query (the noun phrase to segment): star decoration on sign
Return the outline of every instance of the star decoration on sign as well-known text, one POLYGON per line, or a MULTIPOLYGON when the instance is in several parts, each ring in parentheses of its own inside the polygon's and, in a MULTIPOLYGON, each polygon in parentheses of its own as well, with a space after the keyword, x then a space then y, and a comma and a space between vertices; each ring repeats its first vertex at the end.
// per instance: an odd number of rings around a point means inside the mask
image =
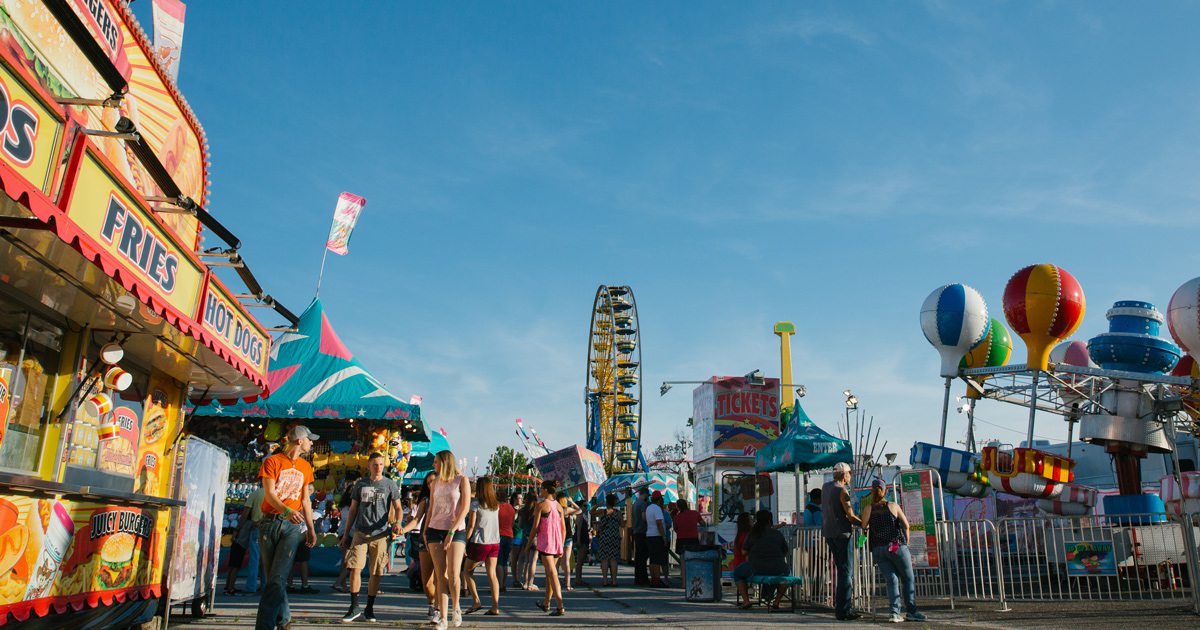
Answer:
POLYGON ((291 416, 295 414, 295 409, 294 407, 290 407, 287 409, 287 413, 290 417, 291 416))
POLYGON ((222 408, 219 404, 215 406, 215 410, 217 414, 219 414, 223 413, 223 406, 222 408))
POLYGON ((358 411, 358 416, 361 417, 365 417, 366 413, 365 409, 361 408, 358 411))

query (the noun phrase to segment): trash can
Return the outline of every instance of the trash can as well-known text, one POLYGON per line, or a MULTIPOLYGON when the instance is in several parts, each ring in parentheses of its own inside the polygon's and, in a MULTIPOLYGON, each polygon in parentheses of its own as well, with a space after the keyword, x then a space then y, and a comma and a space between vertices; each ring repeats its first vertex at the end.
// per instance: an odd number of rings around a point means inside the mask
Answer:
POLYGON ((682 571, 685 601, 712 602, 720 601, 722 597, 721 587, 722 558, 724 551, 720 545, 697 545, 684 548, 682 563, 682 571))

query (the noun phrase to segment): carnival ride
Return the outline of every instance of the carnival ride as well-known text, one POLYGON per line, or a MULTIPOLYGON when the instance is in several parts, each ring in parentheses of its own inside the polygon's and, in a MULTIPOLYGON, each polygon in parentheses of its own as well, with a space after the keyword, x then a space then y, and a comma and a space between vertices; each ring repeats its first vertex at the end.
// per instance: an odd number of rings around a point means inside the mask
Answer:
POLYGON ((1002 296, 1005 320, 1027 345, 1026 363, 1006 366, 1010 344, 1008 332, 998 320, 988 318, 986 304, 976 291, 964 285, 947 285, 936 290, 925 300, 920 321, 927 339, 939 351, 945 387, 940 444, 915 443, 909 457, 913 465, 938 470, 944 490, 964 496, 977 496, 991 489, 1038 500, 1038 508, 1052 514, 1081 515, 1090 513, 1097 503, 1098 490, 1075 483, 1069 447, 1077 423, 1080 441, 1103 446, 1113 459, 1119 495, 1105 497, 1103 507, 1106 514, 1145 514, 1188 510, 1200 505, 1200 474, 1180 471, 1174 440, 1179 432, 1196 433, 1195 418, 1200 417, 1200 373, 1192 357, 1181 352, 1200 352, 1200 277, 1187 283, 1174 293, 1166 317, 1146 301, 1119 301, 1106 313, 1110 329, 1084 342, 1066 340, 1080 325, 1086 306, 1082 288, 1072 275, 1055 265, 1041 264, 1022 268, 1009 281, 1002 296), (1028 408, 1027 440, 1017 447, 992 443, 975 453, 973 426, 975 402, 986 398, 1028 408), (968 386, 968 450, 945 446, 951 382, 957 377, 968 386), (1038 411, 1060 414, 1069 422, 1067 456, 1038 450, 1032 438, 1038 411), (1175 455, 1175 471, 1160 480, 1162 498, 1141 493, 1141 459, 1152 453, 1175 455), (1160 336, 1161 324, 1167 323, 1176 344, 1160 336))
POLYGON ((589 331, 585 393, 587 448, 600 454, 606 475, 643 471, 647 468, 641 449, 641 410, 642 394, 640 329, 635 298, 630 286, 600 285, 595 294, 589 331))

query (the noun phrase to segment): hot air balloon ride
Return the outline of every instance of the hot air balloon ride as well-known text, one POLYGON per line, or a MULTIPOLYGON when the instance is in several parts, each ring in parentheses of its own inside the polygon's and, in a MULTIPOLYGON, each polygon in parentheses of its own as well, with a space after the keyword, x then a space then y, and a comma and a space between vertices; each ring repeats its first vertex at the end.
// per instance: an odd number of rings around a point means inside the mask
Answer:
MULTIPOLYGON (((1025 342, 1027 350, 1026 368, 1033 371, 1032 392, 1033 400, 1037 397, 1039 374, 1049 368, 1049 354, 1053 345, 1069 336, 1078 328, 1087 307, 1083 291, 1076 279, 1066 270, 1051 264, 1037 264, 1024 267, 1011 277, 1006 286, 1003 297, 1003 309, 1009 325, 1025 342)), ((1036 409, 1036 405, 1030 405, 1027 442, 1032 445, 1036 409)))
POLYGON ((961 359, 987 335, 989 322, 986 304, 979 292, 964 284, 949 284, 934 290, 926 299, 921 310, 921 327, 926 338, 941 355, 941 376, 948 379, 957 376, 961 359))
POLYGON ((1071 335, 1082 321, 1086 308, 1084 293, 1077 280, 1066 270, 1051 264, 1038 264, 1025 267, 1011 277, 1006 286, 1003 298, 1003 308, 1006 319, 1013 330, 1025 342, 1027 350, 1026 366, 1032 370, 1048 370, 1050 350, 1055 344, 1071 335))
POLYGON ((1025 446, 1003 450, 998 444, 983 448, 981 467, 992 487, 1012 494, 1043 499, 1055 499, 1074 478, 1074 461, 1067 457, 1041 451, 1032 447, 1038 392, 1038 379, 1041 372, 1048 369, 1051 348, 1078 328, 1085 311, 1085 299, 1082 289, 1074 277, 1065 270, 1049 263, 1026 266, 1011 277, 1006 286, 1003 298, 1003 309, 1007 322, 1025 343, 1027 352, 1026 368, 1033 373, 1029 410, 1029 421, 1025 446))
POLYGON ((940 444, 944 445, 952 379, 958 374, 960 362, 967 353, 987 336, 989 325, 986 303, 978 291, 964 284, 949 284, 934 290, 923 303, 920 315, 921 328, 926 338, 940 354, 941 360, 940 374, 945 380, 945 390, 943 407, 940 444))

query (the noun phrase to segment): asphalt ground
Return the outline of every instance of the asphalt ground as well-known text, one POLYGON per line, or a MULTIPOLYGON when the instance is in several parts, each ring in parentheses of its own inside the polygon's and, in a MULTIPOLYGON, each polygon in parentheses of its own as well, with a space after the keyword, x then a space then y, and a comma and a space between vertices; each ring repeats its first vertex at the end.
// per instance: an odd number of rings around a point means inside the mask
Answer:
MULTIPOLYGON (((866 614, 856 622, 838 622, 829 608, 800 608, 795 612, 770 613, 761 606, 743 611, 733 606, 734 594, 726 587, 724 601, 712 603, 686 602, 680 588, 656 589, 632 587, 632 569, 623 566, 619 587, 600 587, 597 567, 585 567, 585 580, 590 583, 565 594, 566 616, 553 618, 535 607, 544 593, 512 590, 501 594, 500 617, 483 616, 490 602, 485 579, 476 571, 485 609, 464 617, 463 628, 606 627, 672 629, 751 628, 798 624, 818 628, 848 628, 889 625, 886 608, 877 608, 877 615, 866 614)), ((1126 602, 1014 602, 1003 612, 999 603, 932 600, 919 602, 929 621, 895 624, 904 628, 1025 628, 1150 629, 1161 630, 1200 628, 1200 617, 1192 612, 1190 599, 1126 602)), ((314 595, 289 595, 294 619, 293 630, 337 627, 427 627, 425 596, 409 591, 405 576, 385 576, 375 607, 379 623, 340 623, 349 603, 349 596, 331 590, 331 578, 314 579, 311 584, 322 591, 314 595)), ((171 626, 188 630, 252 628, 259 597, 218 595, 212 614, 201 619, 191 618, 177 607, 172 611, 171 626)), ((468 597, 460 602, 464 611, 471 604, 468 597)), ((365 604, 365 583, 361 600, 365 604)))

